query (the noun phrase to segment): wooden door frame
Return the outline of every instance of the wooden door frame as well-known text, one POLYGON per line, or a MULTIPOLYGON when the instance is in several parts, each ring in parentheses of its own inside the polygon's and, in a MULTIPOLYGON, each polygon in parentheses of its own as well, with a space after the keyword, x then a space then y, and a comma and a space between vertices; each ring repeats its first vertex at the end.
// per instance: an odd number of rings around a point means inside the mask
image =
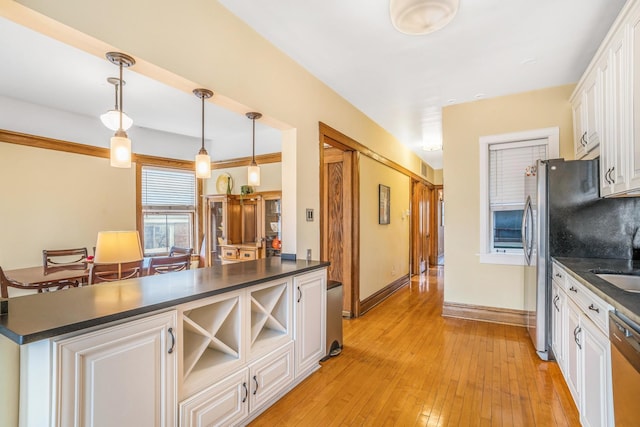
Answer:
POLYGON ((322 234, 320 241, 320 251, 322 259, 328 259, 328 248, 325 244, 325 239, 328 234, 328 223, 326 217, 327 208, 328 190, 325 185, 325 144, 329 145, 342 151, 343 177, 343 228, 344 232, 342 244, 343 248, 343 281, 347 278, 351 286, 342 286, 345 291, 343 298, 348 309, 343 306, 343 315, 350 317, 358 317, 360 313, 359 288, 359 169, 359 155, 330 137, 321 133, 320 154, 320 227, 322 234))
POLYGON ((430 226, 431 240, 430 238, 429 261, 430 265, 438 265, 438 259, 439 255, 438 250, 439 233, 438 212, 440 205, 438 197, 439 190, 443 190, 443 185, 435 185, 431 194, 431 211, 430 226))

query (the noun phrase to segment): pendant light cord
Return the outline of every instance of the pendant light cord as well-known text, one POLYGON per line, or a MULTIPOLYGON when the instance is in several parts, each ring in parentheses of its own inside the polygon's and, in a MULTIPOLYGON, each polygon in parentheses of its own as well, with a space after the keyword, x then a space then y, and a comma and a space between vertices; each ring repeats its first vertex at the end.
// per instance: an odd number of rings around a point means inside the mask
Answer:
POLYGON ((252 152, 252 166, 255 165, 256 165, 255 156, 255 116, 252 120, 253 124, 253 133, 252 152))
POLYGON ((123 65, 122 60, 120 60, 119 65, 119 102, 120 106, 119 111, 119 130, 123 130, 122 123, 123 101, 123 83, 122 85, 123 79, 123 65))
POLYGON ((205 118, 204 114, 205 102, 205 97, 203 96, 201 96, 202 106, 202 125, 201 129, 202 141, 201 151, 204 150, 204 122, 205 118))

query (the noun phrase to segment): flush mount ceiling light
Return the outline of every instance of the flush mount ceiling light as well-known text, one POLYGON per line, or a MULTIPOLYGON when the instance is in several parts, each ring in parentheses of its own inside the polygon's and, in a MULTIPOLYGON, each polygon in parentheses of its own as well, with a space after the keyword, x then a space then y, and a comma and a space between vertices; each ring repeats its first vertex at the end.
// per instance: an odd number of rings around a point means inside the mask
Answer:
POLYGON ((117 52, 108 52, 105 57, 115 65, 119 66, 119 77, 118 81, 119 91, 119 126, 110 142, 110 163, 112 167, 127 168, 131 168, 131 141, 128 137, 123 127, 123 116, 122 112, 123 106, 123 68, 133 66, 136 62, 131 56, 117 52))
MULTIPOLYGON (((122 115, 122 126, 125 131, 129 129, 132 125, 133 121, 126 113, 120 111, 118 96, 119 94, 120 80, 116 77, 108 77, 107 79, 108 83, 114 85, 115 93, 115 105, 114 109, 108 111, 100 116, 102 123, 109 129, 115 131, 119 129, 119 120, 120 112, 122 115)), ((127 83, 124 80, 121 82, 123 86, 127 83)))
POLYGON ((438 151, 442 149, 442 142, 440 141, 435 140, 431 140, 424 143, 423 148, 424 151, 438 151))
POLYGON ((211 160, 204 146, 204 124, 205 120, 204 115, 205 103, 205 99, 211 98, 214 93, 210 90, 202 88, 192 90, 197 97, 201 99, 202 105, 202 129, 201 127, 202 143, 201 148, 195 158, 195 166, 196 178, 211 178, 211 160))
POLYGON ((390 0, 390 15, 393 26, 399 31, 405 34, 412 35, 422 35, 434 32, 440 29, 449 23, 456 15, 458 8, 459 0, 390 0))
POLYGON ((261 118, 263 114, 256 112, 250 112, 246 113, 246 117, 252 120, 253 124, 252 160, 251 164, 248 168, 248 185, 255 186, 260 186, 260 169, 255 160, 255 120, 261 118))

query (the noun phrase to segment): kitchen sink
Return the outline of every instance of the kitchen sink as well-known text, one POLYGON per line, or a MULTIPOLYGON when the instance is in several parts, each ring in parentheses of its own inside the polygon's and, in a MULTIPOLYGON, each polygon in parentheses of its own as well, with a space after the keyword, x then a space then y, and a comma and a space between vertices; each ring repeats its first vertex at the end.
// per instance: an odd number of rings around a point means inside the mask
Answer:
POLYGON ((606 281, 622 290, 629 292, 633 292, 640 293, 640 275, 628 274, 605 273, 597 274, 596 272, 596 276, 606 281))

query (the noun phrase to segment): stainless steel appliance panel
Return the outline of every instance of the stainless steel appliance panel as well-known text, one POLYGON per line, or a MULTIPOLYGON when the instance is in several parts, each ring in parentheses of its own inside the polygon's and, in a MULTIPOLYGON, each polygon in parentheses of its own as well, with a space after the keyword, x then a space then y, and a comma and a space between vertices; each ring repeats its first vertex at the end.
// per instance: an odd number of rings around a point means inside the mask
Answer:
POLYGON ((611 357, 612 379, 615 425, 621 427, 639 426, 640 421, 637 408, 637 400, 640 395, 640 334, 637 325, 631 325, 629 320, 610 312, 609 323, 609 336, 611 343, 611 357))

